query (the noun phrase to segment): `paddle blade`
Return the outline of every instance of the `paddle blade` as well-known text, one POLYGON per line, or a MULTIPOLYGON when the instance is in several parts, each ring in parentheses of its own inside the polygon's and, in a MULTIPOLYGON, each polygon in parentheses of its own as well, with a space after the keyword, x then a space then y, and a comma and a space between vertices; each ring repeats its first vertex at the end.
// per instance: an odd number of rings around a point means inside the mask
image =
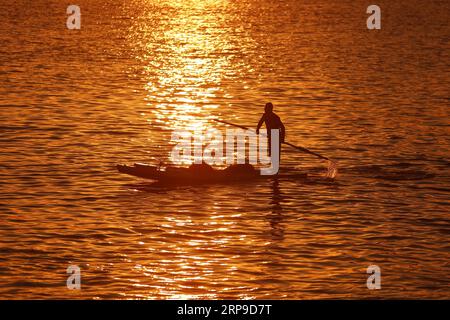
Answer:
POLYGON ((332 161, 328 161, 328 169, 326 177, 332 179, 333 179, 337 176, 338 172, 337 163, 332 161))

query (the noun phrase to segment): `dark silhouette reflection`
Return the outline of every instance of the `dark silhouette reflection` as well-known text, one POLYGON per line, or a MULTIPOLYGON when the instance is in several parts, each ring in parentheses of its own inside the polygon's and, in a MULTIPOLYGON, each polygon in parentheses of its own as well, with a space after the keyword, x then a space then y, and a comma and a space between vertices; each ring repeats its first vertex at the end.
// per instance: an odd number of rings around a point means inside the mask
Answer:
POLYGON ((284 240, 283 211, 281 204, 284 198, 279 187, 279 182, 277 178, 271 183, 272 191, 272 198, 270 202, 271 208, 271 212, 268 217, 271 228, 270 234, 274 240, 284 240))

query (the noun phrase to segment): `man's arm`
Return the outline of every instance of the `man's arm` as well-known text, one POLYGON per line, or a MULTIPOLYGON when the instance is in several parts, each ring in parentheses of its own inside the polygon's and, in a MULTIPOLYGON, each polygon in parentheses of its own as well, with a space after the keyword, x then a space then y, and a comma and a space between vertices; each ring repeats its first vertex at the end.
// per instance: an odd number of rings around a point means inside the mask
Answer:
POLYGON ((282 143, 285 142, 285 128, 284 124, 280 121, 281 141, 282 143))
POLYGON ((265 120, 265 115, 264 113, 258 123, 256 130, 256 133, 259 134, 259 131, 261 127, 265 120))

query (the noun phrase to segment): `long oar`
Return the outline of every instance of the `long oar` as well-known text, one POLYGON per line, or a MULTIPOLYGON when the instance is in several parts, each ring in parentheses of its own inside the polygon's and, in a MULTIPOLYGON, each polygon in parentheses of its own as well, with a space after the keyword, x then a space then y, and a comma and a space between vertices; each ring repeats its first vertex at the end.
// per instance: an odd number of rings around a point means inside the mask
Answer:
MULTIPOLYGON (((328 168, 327 177, 332 178, 336 177, 337 173, 337 164, 329 158, 302 147, 294 145, 288 142, 283 142, 283 144, 285 144, 300 151, 313 155, 320 158, 328 161, 328 168)), ((247 127, 236 124, 230 122, 217 119, 213 119, 214 121, 236 127, 246 130, 250 129, 247 127)))
POLYGON ((283 142, 283 144, 285 144, 294 148, 300 151, 316 156, 319 158, 330 161, 333 161, 326 157, 314 152, 303 147, 294 145, 288 142, 283 142))
MULTIPOLYGON (((305 148, 303 147, 294 145, 288 142, 283 142, 283 143, 296 149, 312 155, 314 155, 324 160, 333 161, 327 157, 321 155, 305 148)), ((244 129, 245 130, 249 130, 249 128, 245 126, 240 125, 225 121, 216 119, 214 119, 214 121, 226 124, 240 128, 244 129)))

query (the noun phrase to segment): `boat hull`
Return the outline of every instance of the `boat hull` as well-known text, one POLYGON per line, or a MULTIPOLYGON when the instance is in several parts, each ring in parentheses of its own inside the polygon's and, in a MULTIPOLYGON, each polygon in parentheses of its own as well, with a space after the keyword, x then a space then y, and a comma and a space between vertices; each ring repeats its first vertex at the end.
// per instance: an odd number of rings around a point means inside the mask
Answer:
MULTIPOLYGON (((168 184, 196 184, 219 183, 231 183, 242 182, 265 179, 275 179, 283 175, 265 176, 261 175, 259 170, 246 168, 229 168, 221 170, 212 169, 208 170, 199 170, 183 168, 171 167, 161 169, 155 166, 136 163, 134 166, 121 165, 117 165, 117 170, 122 173, 140 178, 152 180, 168 184)), ((305 174, 296 174, 295 179, 303 179, 308 176, 305 174)))

